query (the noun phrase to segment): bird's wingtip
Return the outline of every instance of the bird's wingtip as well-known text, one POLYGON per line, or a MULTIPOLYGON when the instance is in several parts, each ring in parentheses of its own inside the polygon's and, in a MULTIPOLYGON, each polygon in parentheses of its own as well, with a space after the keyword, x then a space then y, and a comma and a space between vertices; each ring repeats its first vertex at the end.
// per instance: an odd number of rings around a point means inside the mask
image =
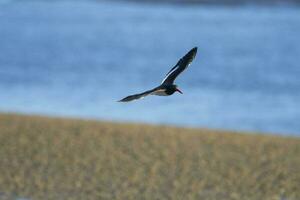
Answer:
POLYGON ((129 98, 127 97, 125 98, 124 98, 120 100, 116 101, 118 102, 125 103, 131 101, 127 99, 129 98))
POLYGON ((196 56, 197 52, 197 46, 193 48, 189 51, 187 55, 190 55, 194 58, 196 56))

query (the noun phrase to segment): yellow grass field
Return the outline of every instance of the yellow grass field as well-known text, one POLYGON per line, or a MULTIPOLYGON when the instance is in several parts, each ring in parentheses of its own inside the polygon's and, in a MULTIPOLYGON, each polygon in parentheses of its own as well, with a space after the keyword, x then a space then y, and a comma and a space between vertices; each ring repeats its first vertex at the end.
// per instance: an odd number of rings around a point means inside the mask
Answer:
POLYGON ((188 199, 221 200, 233 199, 246 200, 300 200, 300 138, 235 133, 198 129, 175 128, 164 126, 155 126, 136 124, 123 124, 83 120, 52 118, 33 116, 26 116, 11 114, 0 114, 0 199, 17 199, 21 197, 30 200, 59 200, 78 199, 82 200, 97 199, 130 199, 149 200, 172 199, 184 200, 188 199))

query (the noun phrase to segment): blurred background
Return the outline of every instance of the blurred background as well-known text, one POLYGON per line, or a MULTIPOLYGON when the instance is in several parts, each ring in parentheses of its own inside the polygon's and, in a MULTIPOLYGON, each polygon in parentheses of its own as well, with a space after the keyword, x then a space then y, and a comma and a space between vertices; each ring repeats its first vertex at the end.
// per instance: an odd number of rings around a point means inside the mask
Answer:
POLYGON ((67 1, 25 0, 27 1, 0 0, 0 112, 11 112, 60 116, 67 116, 127 122, 137 122, 172 125, 188 127, 199 127, 272 133, 290 135, 300 135, 300 17, 299 1, 269 0, 264 1, 248 0, 187 0, 105 1, 87 0, 67 1), (115 102, 130 94, 144 91, 158 85, 173 65, 189 50, 195 46, 198 46, 198 55, 190 67, 176 81, 184 93, 166 97, 151 96, 141 100, 126 104, 115 102))

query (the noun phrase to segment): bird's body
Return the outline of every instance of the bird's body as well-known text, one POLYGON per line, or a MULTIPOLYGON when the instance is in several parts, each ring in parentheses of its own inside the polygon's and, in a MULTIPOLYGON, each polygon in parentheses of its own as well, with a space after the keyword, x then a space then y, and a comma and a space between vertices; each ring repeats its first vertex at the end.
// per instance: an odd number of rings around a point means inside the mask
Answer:
POLYGON ((177 86, 172 84, 173 85, 162 85, 157 88, 156 89, 152 94, 154 95, 163 96, 167 96, 171 95, 177 91, 178 91, 177 86))
POLYGON ((191 49, 185 56, 181 58, 173 68, 168 72, 166 76, 163 80, 161 84, 157 87, 153 89, 141 93, 128 96, 120 100, 119 102, 127 102, 145 97, 145 96, 149 95, 168 96, 174 94, 176 91, 182 94, 182 93, 174 83, 175 80, 177 76, 187 68, 193 60, 196 55, 197 51, 197 47, 191 49))

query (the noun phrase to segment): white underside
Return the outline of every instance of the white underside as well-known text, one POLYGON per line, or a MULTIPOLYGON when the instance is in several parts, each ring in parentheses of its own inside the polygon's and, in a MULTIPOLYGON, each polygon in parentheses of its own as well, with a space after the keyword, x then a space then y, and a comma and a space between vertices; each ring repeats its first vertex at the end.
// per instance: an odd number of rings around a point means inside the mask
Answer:
POLYGON ((169 95, 165 93, 165 90, 158 90, 156 91, 150 94, 153 94, 151 95, 163 96, 167 96, 169 95))

